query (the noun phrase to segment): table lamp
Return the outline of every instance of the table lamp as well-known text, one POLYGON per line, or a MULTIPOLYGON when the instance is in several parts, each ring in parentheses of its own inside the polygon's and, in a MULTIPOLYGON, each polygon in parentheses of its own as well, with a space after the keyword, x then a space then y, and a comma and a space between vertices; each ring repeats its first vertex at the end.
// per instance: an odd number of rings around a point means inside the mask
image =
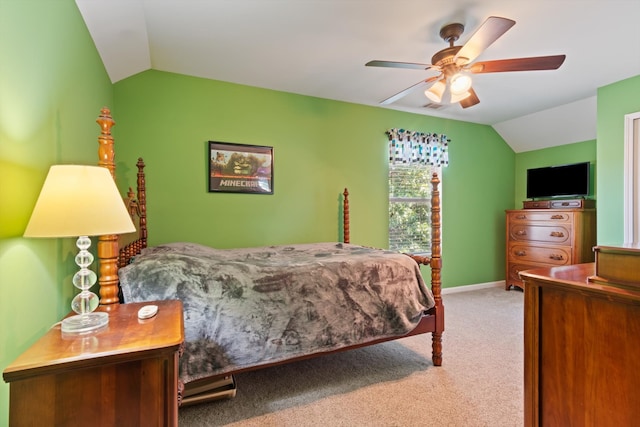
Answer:
POLYGON ((93 312, 99 304, 99 297, 89 290, 97 280, 96 273, 89 269, 94 257, 88 250, 91 244, 89 236, 112 235, 132 232, 136 230, 109 170, 99 166, 71 165, 55 165, 50 168, 23 237, 47 237, 51 238, 76 237, 79 251, 74 260, 81 269, 73 275, 73 285, 81 290, 72 300, 71 306, 76 315, 67 317, 62 321, 61 328, 63 333, 84 333, 94 331, 107 325, 109 321, 108 312, 93 312))

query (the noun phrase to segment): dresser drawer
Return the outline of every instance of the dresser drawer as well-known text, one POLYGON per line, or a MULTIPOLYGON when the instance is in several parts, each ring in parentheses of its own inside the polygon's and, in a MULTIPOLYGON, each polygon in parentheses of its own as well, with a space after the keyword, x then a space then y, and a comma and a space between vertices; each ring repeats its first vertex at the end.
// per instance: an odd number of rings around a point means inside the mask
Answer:
POLYGON ((555 223, 570 223, 572 219, 572 215, 566 212, 555 212, 552 210, 523 210, 515 212, 508 212, 508 223, 531 222, 541 222, 539 221, 555 223))
POLYGON ((524 244, 515 244, 511 243, 509 247, 508 257, 510 262, 528 262, 541 263, 550 266, 557 266, 571 264, 571 247, 567 246, 540 246, 524 244))
POLYGON ((516 223, 509 226, 509 237, 511 241, 532 242, 536 242, 563 245, 569 245, 572 240, 572 229, 571 224, 563 224, 537 225, 522 223, 516 223))
POLYGON ((520 272, 534 269, 545 268, 549 265, 535 264, 529 264, 513 262, 509 262, 507 272, 506 283, 507 287, 513 286, 524 287, 523 282, 519 274, 520 272))
POLYGON ((510 285, 522 286, 522 281, 519 275, 520 272, 537 268, 542 268, 543 266, 538 265, 534 265, 515 263, 509 263, 508 269, 507 284, 510 285))

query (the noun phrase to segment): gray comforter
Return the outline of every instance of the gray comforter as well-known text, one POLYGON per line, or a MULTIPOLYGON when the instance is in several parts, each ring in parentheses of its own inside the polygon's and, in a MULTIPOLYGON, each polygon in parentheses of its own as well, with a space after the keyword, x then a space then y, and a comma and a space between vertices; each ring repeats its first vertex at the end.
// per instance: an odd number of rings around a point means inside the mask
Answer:
POLYGON ((184 383, 242 368, 255 366, 371 341, 379 338, 403 335, 415 328, 423 312, 434 305, 432 294, 423 281, 418 265, 407 256, 383 250, 339 243, 324 243, 221 250, 190 243, 173 243, 145 249, 131 265, 118 270, 125 303, 179 298, 184 304, 185 352, 180 361, 180 376, 184 383))

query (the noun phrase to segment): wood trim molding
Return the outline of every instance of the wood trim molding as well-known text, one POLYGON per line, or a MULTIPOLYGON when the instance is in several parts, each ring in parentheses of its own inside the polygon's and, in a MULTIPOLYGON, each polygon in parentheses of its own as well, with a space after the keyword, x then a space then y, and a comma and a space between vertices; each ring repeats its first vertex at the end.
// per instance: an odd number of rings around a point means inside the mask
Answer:
POLYGON ((640 112, 625 115, 624 136, 625 143, 624 148, 624 241, 625 245, 635 245, 640 244, 640 187, 637 183, 638 177, 640 177, 640 112))

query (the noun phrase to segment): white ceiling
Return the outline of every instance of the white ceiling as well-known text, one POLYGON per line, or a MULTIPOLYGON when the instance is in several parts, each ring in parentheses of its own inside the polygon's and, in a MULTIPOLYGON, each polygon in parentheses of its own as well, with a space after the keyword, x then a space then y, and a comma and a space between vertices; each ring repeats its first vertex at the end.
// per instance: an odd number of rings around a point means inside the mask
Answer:
POLYGON ((436 73, 432 71, 369 67, 363 65, 371 59, 429 63, 434 53, 449 45, 439 37, 439 30, 445 24, 459 22, 465 24, 465 32, 455 45, 462 45, 489 15, 516 20, 516 24, 475 60, 486 60, 566 54, 568 58, 558 70, 480 74, 474 76, 474 88, 481 103, 464 110, 457 103, 437 110, 425 108, 427 101, 420 89, 390 105, 382 107, 433 116, 491 125, 517 153, 596 138, 596 88, 640 74, 640 0, 634 0, 315 0, 75 0, 113 83, 148 69, 172 72, 311 96, 374 106, 384 99, 436 73))

